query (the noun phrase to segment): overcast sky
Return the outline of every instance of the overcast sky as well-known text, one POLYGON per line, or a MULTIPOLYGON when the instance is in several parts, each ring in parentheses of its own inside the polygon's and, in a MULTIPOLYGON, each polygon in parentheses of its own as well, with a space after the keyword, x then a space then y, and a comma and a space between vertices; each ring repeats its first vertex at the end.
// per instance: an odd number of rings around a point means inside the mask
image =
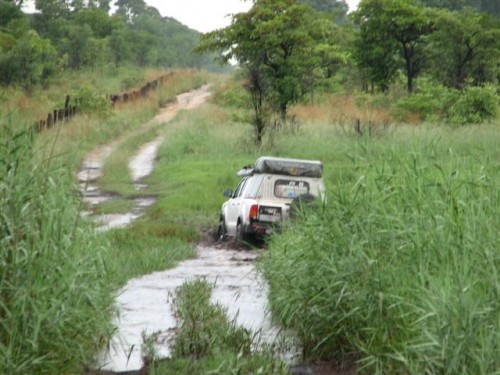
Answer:
MULTIPOLYGON (((230 21, 230 17, 226 17, 226 15, 247 11, 251 6, 251 1, 231 0, 213 0, 209 1, 205 0, 144 0, 150 5, 158 9, 162 15, 172 17, 191 28, 203 32, 209 31, 229 25, 230 21)), ((354 10, 360 0, 347 0, 350 10, 354 10)))
MULTIPOLYGON (((251 5, 251 1, 235 0, 145 0, 146 3, 158 9, 162 16, 172 17, 191 28, 203 32, 211 31, 218 28, 224 27, 230 24, 230 18, 226 15, 247 11, 251 5)), ((28 0, 26 5, 26 9, 29 13, 34 11, 34 0, 28 0)), ((357 5, 360 0, 347 0, 351 12, 357 5)))

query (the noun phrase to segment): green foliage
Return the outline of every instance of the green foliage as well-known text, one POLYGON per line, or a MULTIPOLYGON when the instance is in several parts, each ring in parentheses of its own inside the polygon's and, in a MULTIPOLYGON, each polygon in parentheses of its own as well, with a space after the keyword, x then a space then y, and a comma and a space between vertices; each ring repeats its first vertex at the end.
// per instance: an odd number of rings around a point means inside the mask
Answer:
POLYGON ((421 130, 407 134, 414 141, 404 141, 400 138, 350 142, 349 163, 325 164, 326 170, 332 169, 334 174, 328 189, 328 205, 324 211, 312 212, 290 226, 284 233, 273 238, 261 266, 270 287, 270 302, 273 315, 284 327, 291 329, 300 337, 306 355, 313 359, 337 357, 351 353, 358 353, 361 373, 376 374, 437 374, 494 374, 500 366, 499 274, 500 260, 498 234, 500 230, 498 188, 498 132, 493 128, 478 135, 479 128, 469 132, 438 134, 444 138, 427 139, 421 130))
POLYGON ((226 315, 226 311, 219 305, 214 305, 210 303, 212 288, 205 280, 195 280, 184 284, 178 291, 174 303, 175 316, 179 322, 172 350, 173 357, 188 357, 197 359, 218 353, 233 350, 244 355, 249 355, 252 341, 251 332, 242 327, 238 327, 235 321, 229 321, 226 315))
POLYGON ((208 60, 208 56, 195 56, 191 52, 198 42, 199 33, 186 27, 174 19, 162 17, 156 9, 147 5, 142 1, 118 1, 115 14, 109 15, 109 1, 36 0, 35 5, 38 12, 29 17, 22 13, 19 6, 5 1, 0 2, 0 83, 5 85, 21 84, 26 88, 45 83, 46 79, 64 69, 103 68, 109 65, 118 65, 133 64, 138 66, 206 68, 214 70, 214 64, 208 60))
POLYGON ((496 77, 497 62, 500 55, 500 48, 497 42, 500 36, 500 29, 485 15, 476 13, 467 9, 459 13, 442 10, 432 13, 433 21, 435 30, 428 38, 429 43, 428 48, 432 74, 449 87, 462 88, 467 82, 478 84, 495 81, 496 77))
POLYGON ((360 27, 360 36, 357 47, 357 55, 360 66, 368 71, 368 76, 374 84, 378 85, 385 91, 396 72, 396 64, 400 61, 407 78, 407 92, 414 92, 414 80, 420 72, 424 57, 422 47, 425 35, 431 32, 430 21, 422 7, 415 6, 411 0, 362 0, 354 16, 354 20, 360 27))
POLYGON ((78 201, 72 181, 73 177, 69 171, 52 165, 52 159, 37 163, 32 159, 33 149, 32 135, 27 132, 14 132, 11 126, 2 120, 0 127, 0 256, 0 374, 36 374, 79 373, 111 332, 108 323, 111 313, 111 292, 108 277, 102 261, 100 244, 94 238, 91 228, 81 222, 78 201))
POLYGON ((498 88, 492 85, 488 85, 484 87, 469 87, 462 93, 457 101, 451 108, 448 116, 451 123, 463 125, 464 124, 472 124, 481 123, 488 120, 495 119, 499 112, 500 101, 500 97, 498 93, 498 88))
POLYGON ((484 14, 479 14, 469 8, 458 11, 438 10, 427 8, 412 0, 362 0, 358 9, 351 18, 361 28, 355 45, 354 55, 363 81, 366 82, 365 89, 370 85, 375 86, 385 92, 399 71, 405 72, 407 81, 407 90, 411 93, 415 91, 414 79, 425 72, 433 76, 449 87, 462 88, 468 83, 481 84, 498 81, 498 71, 497 62, 499 54, 498 40, 500 33, 498 21, 484 14))
POLYGON ((413 115, 418 115, 419 119, 427 121, 444 121, 455 125, 476 124, 495 119, 498 115, 500 102, 496 86, 491 85, 487 85, 483 87, 478 87, 474 86, 468 87, 461 91, 447 88, 438 84, 429 84, 422 81, 422 88, 411 96, 406 96, 397 100, 394 106, 394 115, 400 120, 405 120, 413 115))
POLYGON ((82 112, 104 114, 109 113, 110 107, 110 101, 104 96, 94 91, 88 87, 83 87, 76 91, 73 97, 76 98, 78 110, 82 112))
POLYGON ((91 9, 83 9, 76 13, 72 17, 76 24, 82 26, 87 25, 92 29, 93 35, 100 38, 104 38, 110 35, 115 27, 117 22, 112 18, 108 16, 108 13, 100 9, 90 8, 91 9))
POLYGON ((421 3, 426 6, 441 8, 445 8, 451 10, 458 11, 462 10, 466 7, 471 7, 478 11, 485 12, 492 16, 500 17, 500 2, 493 0, 420 0, 421 3))
POLYGON ((336 40, 337 31, 331 20, 322 16, 316 17, 319 13, 295 0, 282 0, 278 1, 260 0, 254 2, 253 7, 246 13, 235 14, 231 26, 204 35, 198 48, 199 52, 216 51, 221 53, 221 61, 226 63, 232 59, 236 60, 244 71, 246 82, 244 87, 248 92, 254 111, 254 123, 257 141, 260 142, 270 121, 271 112, 278 113, 282 120, 286 119, 289 106, 301 100, 307 92, 313 91, 317 80, 324 77, 331 78, 337 66, 346 60, 348 54, 341 51, 336 40))
POLYGON ((56 69, 56 59, 57 55, 56 51, 48 39, 41 38, 33 29, 24 34, 21 38, 12 43, 0 57, 0 82, 3 84, 9 84, 13 82, 20 82, 25 89, 29 89, 34 85, 42 83, 52 75, 56 69))
POLYGON ((248 108, 248 93, 244 89, 239 83, 239 80, 236 80, 222 90, 217 92, 214 99, 216 103, 224 107, 228 108, 236 108, 241 109, 248 108))
POLYGON ((19 7, 12 3, 7 1, 1 1, 0 4, 0 27, 6 27, 12 20, 23 18, 24 16, 22 12, 19 8, 19 7))
POLYGON ((397 119, 404 121, 411 115, 418 115, 420 120, 429 121, 437 121, 444 120, 449 117, 454 105, 460 96, 459 90, 450 89, 438 84, 424 80, 419 80, 419 89, 411 95, 404 96, 397 100, 394 105, 394 114, 397 119))
POLYGON ((234 16, 232 25, 224 29, 209 33, 204 36, 199 50, 223 51, 223 60, 228 61, 233 57, 247 70, 250 83, 247 87, 251 94, 255 96, 254 101, 258 100, 262 97, 270 103, 274 109, 284 117, 290 104, 295 103, 302 96, 300 81, 309 62, 309 47, 311 39, 306 28, 307 11, 308 7, 297 4, 295 0, 282 0, 278 1, 258 0, 248 13, 241 13, 234 16))
POLYGON ((347 13, 349 9, 348 5, 345 1, 341 0, 298 0, 298 4, 305 4, 316 10, 325 16, 339 24, 345 23, 347 13))

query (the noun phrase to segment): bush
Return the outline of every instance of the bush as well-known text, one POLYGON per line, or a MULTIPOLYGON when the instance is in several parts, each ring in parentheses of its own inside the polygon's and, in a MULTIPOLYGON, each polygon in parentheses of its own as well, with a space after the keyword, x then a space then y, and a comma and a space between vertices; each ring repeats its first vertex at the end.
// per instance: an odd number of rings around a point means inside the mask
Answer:
POLYGON ((104 114, 109 113, 110 109, 110 101, 102 95, 99 94, 87 87, 83 87, 77 91, 74 95, 77 100, 77 107, 78 111, 82 112, 93 113, 97 113, 104 114))
POLYGON ((449 118, 449 122, 460 125, 480 123, 494 118, 498 115, 499 100, 499 96, 497 92, 497 88, 490 84, 483 87, 469 87, 464 90, 456 102, 451 108, 447 116, 449 118))
POLYGON ((413 115, 417 115, 420 120, 429 121, 437 121, 446 117, 449 110, 459 97, 459 92, 455 90, 451 90, 438 84, 434 84, 423 81, 421 84, 422 88, 419 91, 408 96, 404 96, 396 101, 393 111, 396 118, 404 122, 413 115))
POLYGON ((498 113, 499 99, 496 89, 493 85, 487 85, 483 87, 468 87, 462 91, 447 88, 438 84, 433 84, 423 80, 419 91, 411 95, 400 98, 394 106, 393 113, 396 118, 401 121, 406 121, 416 114, 420 120, 433 121, 445 121, 452 124, 459 125, 480 123, 495 118, 498 113))

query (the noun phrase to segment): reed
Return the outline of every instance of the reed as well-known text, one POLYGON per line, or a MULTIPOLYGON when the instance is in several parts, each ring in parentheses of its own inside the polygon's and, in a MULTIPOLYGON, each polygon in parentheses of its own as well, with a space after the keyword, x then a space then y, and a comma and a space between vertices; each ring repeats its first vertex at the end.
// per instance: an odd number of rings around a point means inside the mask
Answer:
POLYGON ((0 145, 2 157, 0 163, 0 319, 0 374, 45 374, 82 372, 84 364, 89 363, 93 354, 105 341, 111 330, 109 322, 111 314, 111 291, 99 244, 93 237, 92 228, 80 220, 79 211, 80 205, 76 197, 72 177, 68 170, 58 166, 49 158, 38 164, 32 157, 33 138, 31 133, 16 130, 14 124, 0 123, 0 145))
POLYGON ((499 243, 500 217, 498 134, 495 127, 483 127, 472 130, 422 129, 399 128, 389 138, 341 139, 348 144, 348 159, 324 165, 334 173, 328 177, 328 203, 322 210, 309 213, 273 239, 260 267, 270 285, 270 300, 273 314, 284 327, 294 330, 302 341, 305 356, 314 359, 357 356, 361 373, 448 374, 494 374, 500 367, 499 243))

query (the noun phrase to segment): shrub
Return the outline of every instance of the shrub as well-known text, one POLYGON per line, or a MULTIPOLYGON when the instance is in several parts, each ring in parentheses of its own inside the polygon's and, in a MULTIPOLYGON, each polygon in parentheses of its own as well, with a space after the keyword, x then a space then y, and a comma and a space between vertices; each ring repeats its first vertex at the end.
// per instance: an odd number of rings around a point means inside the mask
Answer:
POLYGON ((396 118, 404 122, 413 115, 417 115, 420 120, 429 121, 436 121, 446 117, 450 107, 455 103, 459 96, 459 92, 455 90, 451 90, 441 85, 437 84, 428 83, 424 81, 421 85, 422 87, 419 91, 408 96, 404 96, 396 101, 393 111, 396 118))
POLYGON ((450 123, 461 125, 480 123, 494 118, 498 115, 499 100, 499 96, 497 92, 497 88, 490 84, 482 87, 469 87, 464 90, 454 105, 450 109, 450 111, 447 116, 450 123))
POLYGON ((87 87, 83 87, 77 91, 74 95, 77 101, 77 107, 80 112, 94 113, 96 112, 102 114, 108 113, 110 109, 110 101, 103 96, 97 93, 91 89, 87 87))

